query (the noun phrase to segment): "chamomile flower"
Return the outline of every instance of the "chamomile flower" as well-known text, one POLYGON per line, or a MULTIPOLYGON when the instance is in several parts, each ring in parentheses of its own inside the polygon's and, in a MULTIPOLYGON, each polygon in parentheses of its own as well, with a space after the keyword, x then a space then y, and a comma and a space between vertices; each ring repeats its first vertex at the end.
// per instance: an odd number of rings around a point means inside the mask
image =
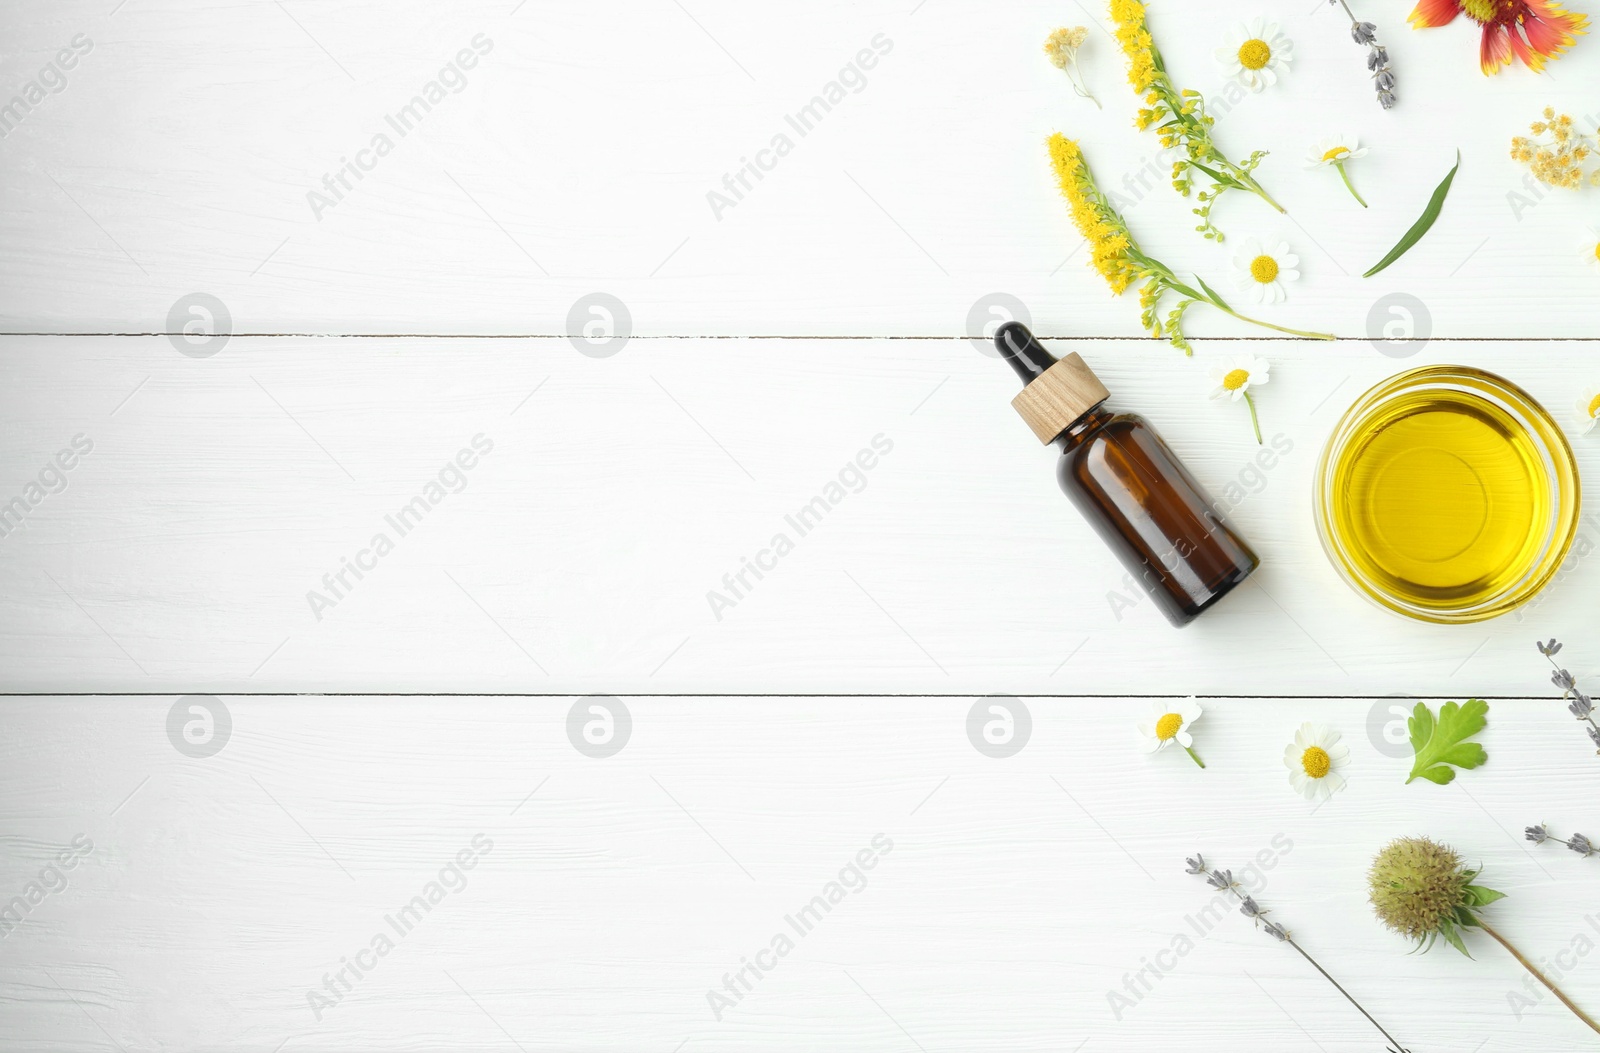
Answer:
POLYGON ((1253 386, 1264 386, 1270 382, 1270 365, 1266 360, 1252 356, 1224 360, 1214 364, 1210 372, 1214 386, 1209 396, 1214 400, 1226 398, 1234 403, 1243 398, 1249 407, 1253 426, 1258 443, 1263 442, 1255 405, 1249 389, 1253 386))
POLYGON ((1348 190, 1363 207, 1368 206, 1352 185, 1345 167, 1346 162, 1365 156, 1368 149, 1359 146, 1355 136, 1341 135, 1323 138, 1313 145, 1307 158, 1306 167, 1312 169, 1323 167, 1335 167, 1348 190))
POLYGON ((1349 757, 1349 748, 1340 744, 1340 734, 1332 728, 1307 722, 1302 724, 1291 743, 1285 749, 1284 762, 1289 771, 1289 780, 1294 789, 1310 800, 1325 800, 1345 785, 1346 781, 1341 772, 1349 757))
POLYGON ((1298 256, 1291 253, 1288 243, 1279 242, 1269 249, 1260 240, 1251 238, 1244 241, 1234 259, 1236 270, 1236 283, 1241 290, 1250 293, 1257 303, 1278 303, 1288 299, 1283 283, 1299 280, 1298 256))
POLYGON ((1157 704, 1151 711, 1149 718, 1138 723, 1137 728, 1142 740, 1142 751, 1148 754, 1158 753, 1174 743, 1186 751, 1198 766, 1205 767, 1193 749, 1193 740, 1188 728, 1202 716, 1202 709, 1192 697, 1173 703, 1157 704))
POLYGON ((1216 61, 1225 74, 1253 92, 1260 92, 1276 83, 1281 73, 1289 67, 1292 61, 1293 44, 1276 23, 1258 18, 1247 25, 1239 24, 1223 46, 1214 50, 1216 61))
POLYGON ((1587 434, 1594 430, 1600 422, 1600 386, 1592 386, 1586 389, 1575 405, 1575 410, 1579 419, 1582 423, 1582 434, 1587 434))
POLYGON ((1580 243, 1580 259, 1591 267, 1600 269, 1600 227, 1586 227, 1585 234, 1580 243))

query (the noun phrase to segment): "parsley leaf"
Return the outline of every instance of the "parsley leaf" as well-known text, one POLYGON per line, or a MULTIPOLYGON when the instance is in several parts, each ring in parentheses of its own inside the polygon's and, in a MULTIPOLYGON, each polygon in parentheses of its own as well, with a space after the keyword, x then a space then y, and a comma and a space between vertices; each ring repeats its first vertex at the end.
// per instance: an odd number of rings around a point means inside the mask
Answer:
POLYGON ((1408 723, 1410 742, 1415 754, 1415 761, 1407 783, 1420 777, 1440 785, 1448 784, 1456 777, 1454 768, 1475 769, 1487 761, 1487 753, 1480 744, 1465 741, 1485 728, 1488 703, 1479 699, 1470 699, 1463 705, 1448 701, 1441 709, 1437 721, 1425 703, 1418 702, 1408 723))

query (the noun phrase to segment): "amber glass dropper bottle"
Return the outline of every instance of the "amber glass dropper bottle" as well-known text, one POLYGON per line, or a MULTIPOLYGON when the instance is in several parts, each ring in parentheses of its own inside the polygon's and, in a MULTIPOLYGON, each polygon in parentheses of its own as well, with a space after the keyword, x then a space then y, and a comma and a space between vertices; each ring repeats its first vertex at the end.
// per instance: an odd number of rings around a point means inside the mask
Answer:
POLYGON ((1021 323, 1009 322, 996 331, 996 347, 1026 385, 1012 404, 1042 443, 1056 443, 1061 449, 1057 475, 1063 490, 1172 624, 1181 628, 1216 603, 1257 568, 1260 559, 1236 533, 1147 420, 1132 413, 1113 413, 1103 406, 1110 394, 1076 352, 1058 361, 1021 323))

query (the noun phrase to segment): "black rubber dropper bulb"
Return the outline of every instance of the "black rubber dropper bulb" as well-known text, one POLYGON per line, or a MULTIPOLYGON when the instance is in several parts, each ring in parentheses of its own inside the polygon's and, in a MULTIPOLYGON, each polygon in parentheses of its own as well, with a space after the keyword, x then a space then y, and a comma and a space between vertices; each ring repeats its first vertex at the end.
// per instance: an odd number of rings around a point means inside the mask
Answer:
POLYGON ((1026 325, 1015 321, 1002 324, 996 331, 995 342, 1000 354, 1010 365, 1026 386, 1059 361, 1040 344, 1026 325))

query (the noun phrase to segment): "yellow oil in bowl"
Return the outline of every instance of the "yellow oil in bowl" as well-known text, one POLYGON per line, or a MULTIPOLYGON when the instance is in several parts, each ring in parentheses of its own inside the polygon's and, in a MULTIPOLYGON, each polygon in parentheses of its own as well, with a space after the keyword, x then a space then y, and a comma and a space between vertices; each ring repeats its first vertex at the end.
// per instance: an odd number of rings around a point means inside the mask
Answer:
POLYGON ((1530 599, 1549 581, 1570 546, 1578 519, 1579 487, 1570 447, 1549 415, 1531 397, 1501 377, 1464 367, 1443 366, 1414 370, 1384 382, 1361 397, 1337 426, 1320 465, 1317 492, 1319 530, 1331 560, 1356 589, 1392 611, 1435 622, 1476 621, 1503 613, 1530 599))

